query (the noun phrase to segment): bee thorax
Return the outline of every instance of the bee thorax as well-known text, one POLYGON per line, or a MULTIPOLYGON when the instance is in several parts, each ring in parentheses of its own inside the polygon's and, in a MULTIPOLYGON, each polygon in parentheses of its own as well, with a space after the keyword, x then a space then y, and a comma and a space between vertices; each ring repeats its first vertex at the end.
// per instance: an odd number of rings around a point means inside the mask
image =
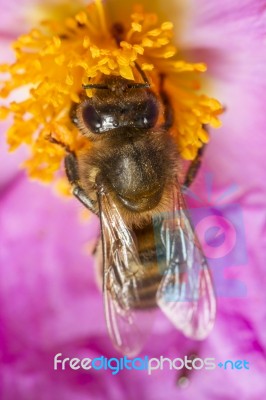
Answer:
POLYGON ((129 209, 139 211, 144 211, 155 207, 159 202, 161 198, 164 185, 160 172, 160 166, 149 159, 145 159, 145 156, 136 158, 128 155, 117 159, 113 161, 112 167, 113 168, 106 172, 106 176, 109 184, 122 204, 129 209))

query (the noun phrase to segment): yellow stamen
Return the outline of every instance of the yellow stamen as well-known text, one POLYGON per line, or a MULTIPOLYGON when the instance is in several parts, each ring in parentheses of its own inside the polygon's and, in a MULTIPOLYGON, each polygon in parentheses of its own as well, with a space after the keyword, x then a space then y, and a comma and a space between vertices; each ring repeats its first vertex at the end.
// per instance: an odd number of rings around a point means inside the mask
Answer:
POLYGON ((101 0, 93 0, 95 1, 95 5, 97 9, 99 16, 101 27, 102 30, 105 35, 108 35, 108 28, 106 22, 104 9, 101 0))
MULTIPOLYGON (((63 149, 47 140, 47 136, 51 134, 77 152, 93 146, 78 130, 71 122, 69 114, 72 104, 81 102, 82 85, 94 79, 100 79, 101 74, 112 74, 119 75, 127 79, 136 80, 141 79, 135 68, 135 61, 147 72, 154 91, 158 92, 158 74, 165 74, 165 89, 169 94, 175 109, 175 123, 171 132, 183 158, 192 160, 196 155, 198 148, 208 141, 208 134, 204 127, 207 123, 215 128, 220 126, 219 115, 222 111, 221 105, 218 101, 197 92, 200 88, 199 74, 206 71, 206 65, 202 63, 191 63, 183 60, 179 55, 178 50, 171 39, 173 35, 173 22, 161 22, 156 14, 144 13, 141 6, 135 7, 134 12, 127 21, 122 21, 125 31, 124 38, 119 47, 109 31, 113 24, 105 14, 105 10, 101 0, 95 0, 76 14, 45 22, 40 27, 21 37, 13 44, 17 60, 11 65, 0 65, 0 72, 10 76, 0 85, 0 97, 5 98, 18 88, 25 87, 26 99, 22 101, 10 102, 8 106, 0 106, 0 119, 6 118, 9 114, 13 115, 13 123, 6 134, 10 150, 14 150, 24 142, 31 148, 31 158, 25 162, 25 166, 32 177, 47 181, 57 178, 65 154, 63 149)), ((92 90, 85 90, 90 98, 93 94, 92 90)))

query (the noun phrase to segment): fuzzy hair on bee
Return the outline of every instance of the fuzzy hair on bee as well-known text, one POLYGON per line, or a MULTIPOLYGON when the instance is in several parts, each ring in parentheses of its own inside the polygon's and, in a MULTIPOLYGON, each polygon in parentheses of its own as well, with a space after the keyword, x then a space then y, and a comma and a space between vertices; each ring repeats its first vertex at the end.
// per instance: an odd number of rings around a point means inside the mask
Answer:
MULTIPOLYGON (((107 328, 111 339, 115 347, 124 354, 135 355, 140 351, 147 337, 147 321, 151 321, 152 310, 157 306, 163 311, 176 327, 189 337, 201 339, 207 335, 214 323, 215 307, 215 298, 208 266, 186 211, 186 207, 179 182, 181 167, 181 159, 176 146, 169 132, 174 123, 174 114, 169 96, 164 89, 164 75, 160 76, 159 94, 154 92, 145 74, 137 68, 144 82, 131 81, 117 76, 102 76, 100 82, 89 83, 84 89, 91 89, 93 93, 92 97, 83 95, 81 102, 71 110, 71 119, 91 144, 89 150, 76 155, 68 147, 63 145, 68 153, 65 159, 66 174, 73 189, 73 193, 87 208, 100 217, 101 224, 102 272, 98 275, 102 281, 107 328)), ((193 181, 201 161, 202 149, 190 166, 184 182, 187 186, 193 181)), ((60 144, 57 140, 50 138, 55 143, 60 144)))
POLYGON ((76 123, 82 134, 92 141, 92 150, 79 156, 78 160, 80 183, 88 197, 96 202, 95 183, 95 177, 99 176, 119 209, 128 226, 142 226, 151 221, 154 212, 163 212, 169 208, 171 188, 179 171, 179 158, 176 146, 166 126, 155 126, 160 113, 163 113, 162 105, 156 94, 149 88, 134 88, 134 83, 119 77, 104 77, 102 86, 110 89, 95 89, 95 95, 79 104, 76 111, 76 123))

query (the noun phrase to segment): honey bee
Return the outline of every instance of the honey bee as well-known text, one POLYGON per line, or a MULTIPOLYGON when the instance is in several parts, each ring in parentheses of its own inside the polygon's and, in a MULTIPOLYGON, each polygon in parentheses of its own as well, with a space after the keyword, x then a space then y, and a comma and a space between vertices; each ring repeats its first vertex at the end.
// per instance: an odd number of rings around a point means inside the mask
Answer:
MULTIPOLYGON (((153 91, 146 75, 136 63, 141 82, 131 81, 118 76, 109 76, 103 75, 100 82, 86 84, 83 89, 91 89, 93 93, 92 97, 87 97, 84 92, 84 98, 71 112, 72 119, 80 131, 93 144, 88 152, 77 157, 67 146, 63 145, 67 151, 65 166, 67 177, 73 188, 73 193, 87 208, 100 217, 103 258, 103 292, 107 327, 114 346, 123 353, 132 356, 140 351, 146 339, 145 328, 149 325, 153 309, 158 306, 175 326, 189 337, 201 339, 205 337, 213 326, 215 314, 215 298, 208 266, 187 214, 186 207, 178 177, 180 173, 180 156, 169 132, 174 122, 174 115, 170 100, 164 88, 164 76, 160 75, 159 95, 153 91)), ((200 163, 202 150, 189 168, 183 185, 188 186, 195 176, 200 163)), ((56 139, 49 137, 52 142, 60 144, 56 139)))

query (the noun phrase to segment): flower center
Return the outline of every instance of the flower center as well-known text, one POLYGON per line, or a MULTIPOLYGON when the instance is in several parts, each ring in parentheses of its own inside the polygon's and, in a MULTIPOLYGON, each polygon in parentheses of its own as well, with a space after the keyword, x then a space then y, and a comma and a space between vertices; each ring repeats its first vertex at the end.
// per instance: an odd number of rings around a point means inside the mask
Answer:
MULTIPOLYGON (((138 6, 126 23, 115 23, 109 19, 101 0, 96 0, 71 17, 46 21, 29 33, 21 36, 13 45, 17 60, 11 65, 0 65, 0 72, 9 73, 9 78, 1 84, 0 96, 4 98, 20 87, 25 87, 25 98, 20 101, 12 101, 6 106, 0 108, 0 117, 5 118, 10 112, 13 116, 13 123, 6 134, 11 151, 25 142, 31 149, 31 158, 24 163, 32 177, 47 181, 54 179, 64 156, 64 151, 47 140, 47 136, 51 134, 58 140, 63 142, 76 152, 92 144, 82 136, 70 119, 70 111, 75 103, 79 103, 85 95, 82 86, 94 82, 98 82, 102 75, 116 75, 132 81, 139 81, 139 74, 136 70, 136 62, 147 75, 154 91, 158 91, 158 75, 165 74, 166 87, 175 109, 175 126, 171 132, 177 143, 181 156, 186 159, 194 159, 198 149, 209 139, 205 129, 206 123, 218 128, 220 124, 218 116, 222 111, 221 104, 216 100, 199 93, 199 74, 207 70, 204 63, 190 63, 180 59, 177 48, 172 42, 173 32, 173 24, 169 21, 160 23, 158 15, 145 13, 138 6)), ((85 90, 87 96, 91 97, 93 93, 91 88, 85 90)))

